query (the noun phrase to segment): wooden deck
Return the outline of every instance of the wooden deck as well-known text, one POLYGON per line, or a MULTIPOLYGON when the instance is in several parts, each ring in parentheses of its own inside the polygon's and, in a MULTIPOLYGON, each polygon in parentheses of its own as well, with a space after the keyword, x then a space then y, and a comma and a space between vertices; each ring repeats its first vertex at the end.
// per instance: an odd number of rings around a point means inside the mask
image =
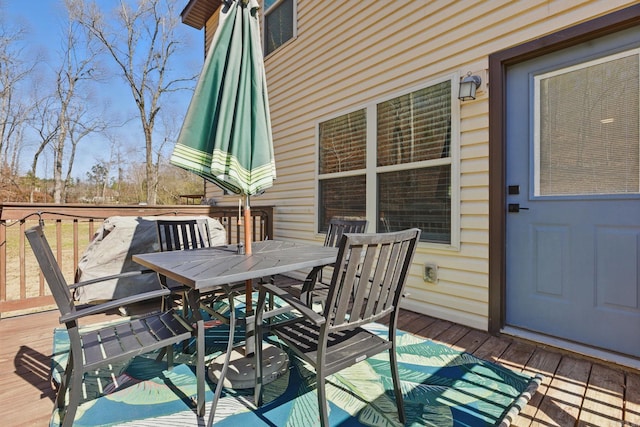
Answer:
MULTIPOLYGON (((544 375, 545 380, 523 412, 512 424, 516 426, 640 426, 640 372, 602 363, 507 337, 496 337, 480 331, 415 313, 403 311, 399 328, 504 365, 515 370, 544 375)), ((53 405, 54 393, 50 385, 49 373, 52 348, 52 329, 57 326, 58 311, 52 311, 0 320, 0 412, 3 426, 43 426, 48 424, 53 405)))

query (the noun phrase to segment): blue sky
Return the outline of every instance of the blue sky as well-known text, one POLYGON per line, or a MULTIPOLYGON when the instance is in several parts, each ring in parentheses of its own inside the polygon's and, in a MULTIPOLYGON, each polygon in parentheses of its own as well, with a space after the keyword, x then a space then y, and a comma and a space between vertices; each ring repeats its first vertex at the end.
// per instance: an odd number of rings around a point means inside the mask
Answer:
MULTIPOLYGON (((63 0, 0 0, 0 11, 4 14, 3 21, 12 25, 18 25, 26 29, 26 42, 28 54, 44 58, 39 70, 45 73, 49 61, 55 62, 60 48, 60 36, 66 17, 63 0)), ((116 77, 107 83, 96 87, 96 98, 101 104, 106 102, 110 105, 109 109, 117 112, 122 117, 130 118, 138 113, 129 89, 120 78, 116 77)), ((200 72, 203 60, 203 32, 182 24, 178 26, 179 36, 185 41, 184 48, 180 53, 179 58, 174 64, 182 68, 187 76, 200 72)), ((93 137, 82 141, 79 145, 72 176, 84 179, 88 170, 100 160, 108 160, 110 142, 103 137, 93 137)), ((119 142, 127 147, 137 147, 138 154, 134 154, 136 160, 143 161, 144 141, 138 118, 128 121, 126 126, 112 131, 119 142)), ((170 106, 173 115, 181 121, 191 98, 191 92, 183 91, 171 99, 170 106)), ((32 159, 36 141, 34 140, 28 146, 26 151, 22 155, 22 161, 26 164, 20 172, 25 172, 32 159)), ((51 160, 45 157, 40 163, 38 175, 50 177, 51 160)), ((114 7, 120 2, 115 0, 98 0, 100 5, 114 7)), ((175 0, 178 14, 187 3, 187 0, 175 0)), ((164 152, 170 154, 172 144, 164 152)), ((109 65, 110 57, 102 60, 109 65)))

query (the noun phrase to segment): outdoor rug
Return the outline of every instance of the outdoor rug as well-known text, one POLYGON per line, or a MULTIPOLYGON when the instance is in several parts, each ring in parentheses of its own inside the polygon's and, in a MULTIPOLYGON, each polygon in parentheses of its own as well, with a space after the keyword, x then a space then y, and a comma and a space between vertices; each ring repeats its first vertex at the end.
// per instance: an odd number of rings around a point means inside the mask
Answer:
MULTIPOLYGON (((527 403, 541 381, 541 377, 531 377, 408 333, 398 332, 397 343, 407 426, 507 426, 527 403)), ((166 362, 156 362, 153 354, 137 357, 127 364, 96 372, 85 379, 87 399, 79 408, 74 426, 176 426, 199 425, 193 409, 196 393, 195 371, 189 350, 182 352, 182 346, 176 346, 176 364, 172 370, 166 370, 166 362)), ((237 390, 225 389, 216 411, 215 426, 297 426, 310 427, 319 425, 314 370, 290 354, 289 371, 265 387, 265 404, 257 409, 253 404, 253 389, 237 390)), ((330 403, 330 422, 332 426, 399 426, 388 360, 388 352, 384 352, 328 377, 327 392, 330 403)), ((65 329, 57 329, 54 334, 53 376, 55 380, 66 363, 68 340, 65 329)), ((210 359, 220 354, 227 327, 210 322, 206 340, 210 359)), ((207 383, 207 413, 200 426, 206 421, 215 384, 207 383)), ((381 334, 387 331, 383 326, 373 325, 369 329, 381 334)), ((54 410, 50 426, 58 426, 58 413, 54 410)))

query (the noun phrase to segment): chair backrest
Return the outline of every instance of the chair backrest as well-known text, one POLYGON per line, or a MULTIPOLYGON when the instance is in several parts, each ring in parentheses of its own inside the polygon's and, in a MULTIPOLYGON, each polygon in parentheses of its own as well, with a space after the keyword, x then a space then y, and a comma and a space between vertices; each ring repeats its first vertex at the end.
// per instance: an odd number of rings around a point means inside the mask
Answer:
POLYGON ((336 262, 332 278, 328 297, 324 309, 324 314, 327 320, 326 332, 331 332, 351 328, 377 320, 399 309, 399 304, 420 235, 420 229, 410 229, 391 233, 346 234, 342 237, 336 262))
POLYGON ((332 218, 330 221, 327 233, 325 239, 324 246, 331 247, 337 247, 339 244, 344 233, 365 233, 369 221, 365 220, 360 220, 340 219, 332 218))
POLYGON ((210 246, 210 234, 208 224, 206 220, 194 219, 188 220, 157 220, 157 234, 160 247, 160 251, 169 251, 200 248, 210 246))
POLYGON ((73 300, 70 289, 58 264, 41 226, 35 226, 25 231, 25 234, 31 246, 36 259, 55 300, 61 314, 64 315, 73 312, 75 309, 73 300))

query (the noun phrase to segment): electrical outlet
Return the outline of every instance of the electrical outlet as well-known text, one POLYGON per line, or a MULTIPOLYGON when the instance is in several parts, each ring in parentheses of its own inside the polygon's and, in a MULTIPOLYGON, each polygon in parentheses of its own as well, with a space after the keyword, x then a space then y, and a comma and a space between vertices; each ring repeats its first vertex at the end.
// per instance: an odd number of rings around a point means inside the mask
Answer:
POLYGON ((423 278, 424 281, 430 283, 434 283, 434 284, 438 282, 438 267, 436 264, 430 263, 425 263, 424 265, 423 278))

